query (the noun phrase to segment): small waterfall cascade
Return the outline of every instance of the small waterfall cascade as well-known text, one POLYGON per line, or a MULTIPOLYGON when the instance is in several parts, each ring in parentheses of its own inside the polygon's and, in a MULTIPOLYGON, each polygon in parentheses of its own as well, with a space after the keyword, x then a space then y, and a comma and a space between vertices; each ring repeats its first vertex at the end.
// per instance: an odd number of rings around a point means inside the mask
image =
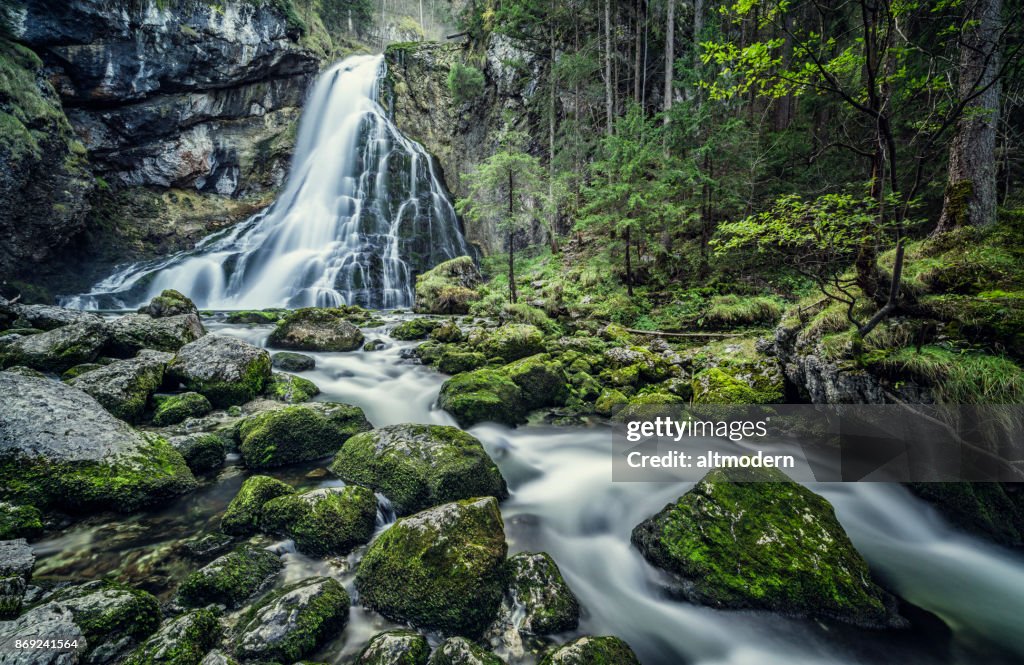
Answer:
POLYGON ((325 71, 315 85, 301 119, 291 171, 282 193, 272 206, 229 230, 206 237, 191 249, 166 258, 126 266, 93 286, 90 293, 63 298, 62 305, 87 309, 135 308, 169 287, 189 295, 202 309, 253 309, 257 308, 354 305, 382 309, 412 306, 415 275, 443 261, 470 252, 453 207, 429 154, 417 143, 402 135, 377 100, 385 67, 382 55, 351 56, 325 71))

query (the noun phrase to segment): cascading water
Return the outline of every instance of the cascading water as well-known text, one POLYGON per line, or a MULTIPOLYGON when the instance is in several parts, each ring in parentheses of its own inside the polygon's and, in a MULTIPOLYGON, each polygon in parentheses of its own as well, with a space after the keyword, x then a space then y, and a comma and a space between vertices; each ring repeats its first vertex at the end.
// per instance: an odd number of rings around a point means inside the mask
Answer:
POLYGON ((129 265, 95 285, 90 293, 63 299, 63 305, 90 309, 137 307, 168 287, 188 294, 203 309, 242 309, 356 304, 377 309, 411 306, 415 275, 445 260, 470 253, 454 210, 427 151, 399 131, 378 102, 379 83, 385 71, 383 56, 353 56, 331 67, 317 81, 302 118, 291 171, 283 193, 271 207, 227 232, 206 237, 195 248, 158 261, 129 265))

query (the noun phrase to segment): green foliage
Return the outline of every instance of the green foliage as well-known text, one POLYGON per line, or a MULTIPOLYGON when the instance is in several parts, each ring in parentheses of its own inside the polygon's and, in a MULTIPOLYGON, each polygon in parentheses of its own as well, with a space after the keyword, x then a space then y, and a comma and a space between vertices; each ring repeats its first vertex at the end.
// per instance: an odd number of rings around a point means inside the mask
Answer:
POLYGON ((483 73, 474 66, 456 62, 452 64, 447 79, 448 88, 457 106, 462 105, 479 99, 483 92, 485 82, 483 73))

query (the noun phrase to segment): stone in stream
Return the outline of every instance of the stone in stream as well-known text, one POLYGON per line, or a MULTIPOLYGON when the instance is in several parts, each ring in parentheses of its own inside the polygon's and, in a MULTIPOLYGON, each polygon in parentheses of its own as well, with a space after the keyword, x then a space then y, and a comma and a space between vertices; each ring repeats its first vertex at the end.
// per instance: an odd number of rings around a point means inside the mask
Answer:
POLYGON ((314 358, 304 354, 284 351, 272 354, 272 363, 273 367, 288 372, 295 372, 312 370, 316 367, 316 362, 314 358))
POLYGON ((537 636, 563 632, 575 629, 579 624, 580 608, 578 600, 564 580, 554 560, 546 553, 533 553, 523 552, 510 557, 506 562, 507 576, 507 604, 509 608, 522 608, 524 615, 518 626, 520 632, 537 636))
POLYGON ((271 377, 271 360, 267 351, 241 340, 219 335, 207 335, 182 347, 167 368, 169 378, 179 381, 189 390, 202 394, 216 407, 220 408, 245 403, 259 395, 271 377))
POLYGON ((108 509, 128 511, 161 502, 194 489, 197 483, 181 455, 165 440, 155 435, 140 433, 111 415, 91 396, 61 382, 0 372, 0 394, 6 396, 0 402, 0 499, 27 503, 42 508, 52 505, 71 512, 108 509))
POLYGON ((195 433, 170 437, 168 441, 183 457, 190 470, 195 474, 209 472, 222 466, 226 459, 227 447, 223 438, 214 433, 195 433))
POLYGON ((506 482, 478 439, 454 427, 436 425, 403 424, 384 427, 358 434, 347 440, 331 465, 331 470, 345 481, 367 486, 383 493, 391 502, 397 514, 407 515, 431 506, 462 499, 489 496, 502 500, 508 497, 506 482))
POLYGON ((109 323, 110 338, 107 348, 111 354, 121 357, 130 357, 142 349, 150 349, 168 352, 174 352, 206 335, 206 331, 197 314, 186 314, 160 318, 155 318, 145 314, 127 314, 109 323))
POLYGON ((313 652, 328 639, 338 633, 347 623, 350 605, 348 593, 335 579, 323 577, 313 577, 285 587, 270 594, 247 610, 238 623, 234 652, 240 659, 266 662, 293 663, 313 652))
POLYGON ((19 365, 42 371, 60 373, 76 365, 93 362, 97 358, 109 338, 110 333, 107 326, 101 321, 88 320, 71 324, 45 332, 23 337, 4 347, 0 354, 0 367, 7 367, 19 365))
POLYGON ((177 598, 184 606, 195 607, 204 606, 212 603, 224 605, 229 608, 237 607, 268 585, 284 567, 277 555, 267 550, 247 545, 243 545, 233 551, 220 557, 187 577, 179 587, 177 598))
POLYGON ((162 385, 166 366, 173 357, 171 353, 143 350, 135 358, 114 362, 89 371, 70 380, 69 385, 84 391, 93 397, 114 416, 131 423, 138 423, 145 411, 151 395, 162 385))
POLYGON ((163 318, 181 315, 193 314, 198 315, 198 310, 193 301, 178 291, 171 289, 165 289, 159 295, 154 297, 149 303, 137 311, 142 314, 146 314, 154 318, 163 318))
POLYGON ((561 363, 553 359, 547 354, 538 354, 512 362, 500 370, 521 389, 523 408, 530 410, 548 406, 559 406, 564 405, 569 395, 568 380, 561 363))
POLYGON ((198 665, 204 657, 220 640, 222 630, 217 616, 213 611, 202 609, 181 615, 164 623, 159 630, 147 639, 120 664, 122 665, 198 665))
POLYGON ((447 319, 435 327, 430 334, 431 339, 435 340, 442 343, 457 343, 463 341, 464 335, 458 324, 452 319, 447 319))
POLYGON ((445 350, 439 357, 436 364, 438 370, 446 374, 452 375, 470 371, 481 368, 487 364, 487 360, 484 354, 477 352, 449 351, 445 350))
POLYGON ((223 651, 215 649, 211 651, 200 661, 200 665, 238 665, 238 661, 223 651))
POLYGON ((507 549, 501 516, 496 498, 485 497, 444 504, 401 519, 373 541, 358 567, 355 582, 363 604, 396 621, 407 621, 419 627, 474 637, 480 634, 495 618, 503 594, 504 562, 507 549))
POLYGON ((358 349, 363 343, 364 337, 360 329, 347 320, 348 313, 343 309, 324 308, 303 308, 293 312, 280 322, 268 338, 268 344, 277 348, 312 351, 330 351, 343 352, 358 349))
POLYGON ((441 263, 417 277, 415 288, 416 293, 415 310, 422 313, 443 314, 466 314, 469 310, 469 303, 480 298, 475 288, 482 282, 482 278, 474 260, 468 256, 460 256, 441 263))
POLYGON ((246 466, 255 469, 270 468, 318 459, 336 453, 349 438, 372 427, 359 407, 338 403, 318 402, 261 412, 247 418, 238 425, 239 447, 246 466))
POLYGON ((157 427, 165 427, 177 424, 191 417, 201 417, 211 412, 213 407, 207 398, 197 392, 186 392, 180 394, 159 396, 153 397, 156 406, 152 421, 153 425, 157 427))
POLYGON ((272 499, 296 492, 292 487, 283 482, 268 476, 260 475, 255 475, 246 479, 239 490, 226 509, 221 519, 221 529, 226 533, 234 535, 245 536, 259 532, 261 510, 264 504, 272 499))
POLYGON ((634 529, 631 541, 652 564, 682 578, 686 595, 693 601, 717 607, 765 609, 791 615, 825 617, 869 628, 897 627, 906 623, 894 611, 895 599, 872 581, 868 566, 848 538, 828 502, 775 469, 719 469, 710 472, 688 492, 634 529))
POLYGON ((279 372, 273 372, 272 377, 265 387, 264 396, 285 403, 294 404, 308 401, 320 393, 320 388, 310 380, 290 374, 279 372))
POLYGON ((90 323, 102 323, 103 319, 99 315, 76 309, 71 309, 50 305, 25 305, 15 304, 10 306, 16 317, 11 328, 33 328, 45 331, 51 330, 73 324, 90 323))
POLYGON ((526 409, 520 388, 500 370, 480 369, 453 376, 444 383, 439 394, 438 405, 453 415, 461 426, 468 427, 481 422, 490 421, 513 425, 526 422, 526 409))
POLYGON ((446 640, 436 648, 429 658, 428 665, 506 665, 505 661, 492 653, 463 637, 454 637, 446 640))
POLYGON ((410 630, 391 630, 376 634, 369 641, 360 654, 356 662, 357 665, 426 665, 430 652, 430 647, 425 636, 410 630))
POLYGON ((266 501, 261 510, 260 525, 264 531, 293 539, 297 550, 313 556, 325 556, 333 554, 346 554, 357 546, 369 541, 375 529, 377 509, 377 500, 372 490, 354 484, 340 488, 331 487, 314 489, 298 494, 288 494, 266 501))
POLYGON ((395 339, 406 341, 424 339, 429 336, 432 331, 440 325, 439 321, 433 319, 423 318, 415 318, 400 323, 390 330, 390 335, 395 339))
POLYGON ((535 326, 526 324, 505 324, 478 339, 471 338, 470 340, 478 350, 484 353, 490 358, 497 357, 509 362, 543 352, 544 334, 535 326))
POLYGON ((541 661, 540 665, 640 665, 639 661, 628 644, 616 637, 610 636, 583 636, 549 652, 541 661))
POLYGON ((42 514, 35 506, 19 504, 0 501, 0 541, 22 538, 34 538, 42 533, 43 529, 42 514))

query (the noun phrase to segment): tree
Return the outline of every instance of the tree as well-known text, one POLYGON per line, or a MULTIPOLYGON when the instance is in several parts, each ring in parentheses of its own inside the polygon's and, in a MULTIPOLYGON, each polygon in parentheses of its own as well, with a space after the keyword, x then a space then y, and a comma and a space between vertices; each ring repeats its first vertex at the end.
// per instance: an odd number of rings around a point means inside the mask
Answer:
POLYGON ((499 150, 469 173, 464 175, 469 195, 456 203, 456 210, 473 223, 491 222, 506 234, 508 249, 509 302, 513 304, 517 302, 514 253, 516 233, 529 227, 531 223, 538 220, 543 211, 543 170, 537 158, 520 150, 527 137, 523 133, 506 130, 499 139, 499 150))

